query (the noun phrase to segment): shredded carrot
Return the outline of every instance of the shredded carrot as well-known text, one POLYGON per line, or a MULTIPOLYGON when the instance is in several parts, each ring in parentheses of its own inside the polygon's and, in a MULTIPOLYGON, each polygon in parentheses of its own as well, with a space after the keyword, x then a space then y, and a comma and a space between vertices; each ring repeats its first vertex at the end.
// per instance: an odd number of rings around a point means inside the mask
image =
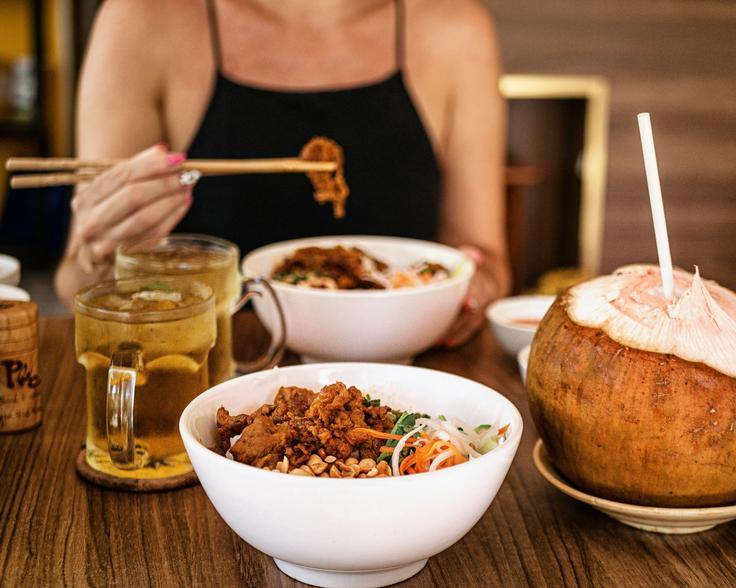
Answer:
POLYGON ((509 424, 506 425, 500 428, 499 429, 497 433, 499 436, 504 434, 508 429, 509 428, 509 424))
POLYGON ((399 440, 404 436, 388 433, 362 427, 358 427, 353 429, 354 432, 362 433, 380 439, 399 440))
MULTIPOLYGON (((392 434, 361 427, 353 428, 354 432, 362 433, 378 439, 391 440, 399 441, 403 436, 401 435, 392 434)), ((415 443, 420 440, 411 438, 406 441, 406 447, 414 447, 415 443)), ((385 446, 380 449, 384 452, 389 452, 393 451, 393 447, 385 446)))
POLYGON ((427 436, 428 442, 417 446, 414 452, 405 457, 401 462, 399 468, 399 474, 404 475, 424 472, 428 472, 431 465, 435 458, 444 453, 449 451, 453 454, 438 464, 436 469, 443 469, 467 461, 467 458, 459 451, 455 445, 447 441, 436 439, 429 439, 427 436))
MULTIPOLYGON (((438 464, 436 469, 442 469, 468 461, 467 457, 451 442, 429 437, 425 431, 421 431, 418 438, 410 438, 406 440, 405 447, 414 450, 400 461, 399 468, 399 475, 404 475, 427 472, 435 458, 446 452, 452 453, 438 464)), ((378 439, 399 441, 403 436, 361 427, 352 430, 378 439)), ((395 447, 384 444, 379 451, 393 454, 395 447)), ((503 434, 508 427, 499 430, 499 434, 503 434)))

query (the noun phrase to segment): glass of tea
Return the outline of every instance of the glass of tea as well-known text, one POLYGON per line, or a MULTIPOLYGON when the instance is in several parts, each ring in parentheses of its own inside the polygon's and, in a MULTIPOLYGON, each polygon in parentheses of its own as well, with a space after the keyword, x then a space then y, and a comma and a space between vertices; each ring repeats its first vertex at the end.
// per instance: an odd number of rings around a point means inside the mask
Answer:
POLYGON ((231 242, 210 236, 189 234, 174 234, 166 237, 146 238, 120 245, 116 251, 115 272, 117 279, 142 276, 181 275, 208 284, 216 294, 217 340, 209 359, 210 386, 233 377, 236 368, 242 374, 276 365, 285 350, 285 330, 282 311, 276 296, 268 283, 260 278, 242 280, 238 270, 239 248, 231 242), (250 362, 235 362, 232 353, 232 316, 251 296, 266 296, 271 299, 277 311, 276 330, 272 333, 270 347, 262 356, 250 362))
POLYGON ((207 359, 216 339, 215 303, 212 289, 204 283, 176 278, 161 277, 103 282, 80 291, 75 298, 75 336, 77 361, 85 367, 88 421, 86 444, 86 462, 94 469, 110 476, 129 478, 165 478, 186 473, 192 469, 178 431, 178 420, 186 405, 209 386, 207 359))

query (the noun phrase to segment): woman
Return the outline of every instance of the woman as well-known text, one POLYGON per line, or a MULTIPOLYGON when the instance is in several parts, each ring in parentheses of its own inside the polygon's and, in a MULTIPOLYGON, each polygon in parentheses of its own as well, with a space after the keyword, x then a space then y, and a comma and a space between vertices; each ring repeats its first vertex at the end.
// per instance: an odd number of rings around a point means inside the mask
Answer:
POLYGON ((133 157, 78 191, 72 203, 73 218, 67 250, 56 276, 57 293, 68 304, 81 286, 110 275, 114 250, 119 241, 151 234, 164 235, 175 229, 215 234, 236 241, 244 252, 257 245, 299 236, 347 233, 394 234, 432 239, 467 248, 479 266, 464 313, 446 343, 462 343, 482 321, 479 310, 507 290, 509 281, 505 247, 502 172, 505 125, 503 103, 498 91, 499 60, 490 16, 475 0, 248 0, 157 0, 107 0, 97 18, 81 79, 78 109, 78 150, 81 157, 133 157), (180 165, 186 157, 217 158, 291 156, 315 133, 332 137, 345 149, 347 181, 352 191, 345 219, 333 220, 328 209, 311 202, 309 184, 304 177, 276 175, 205 178, 194 191, 179 182, 180 165))

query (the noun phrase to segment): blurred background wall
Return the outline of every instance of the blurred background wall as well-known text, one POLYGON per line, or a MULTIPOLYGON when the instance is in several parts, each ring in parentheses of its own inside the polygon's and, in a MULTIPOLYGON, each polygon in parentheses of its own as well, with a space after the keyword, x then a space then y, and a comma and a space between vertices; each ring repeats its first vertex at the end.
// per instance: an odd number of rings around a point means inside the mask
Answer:
POLYGON ((622 264, 657 260, 636 120, 637 112, 651 111, 674 263, 687 268, 697 263, 704 275, 736 289, 736 2, 717 0, 513 0, 484 0, 496 19, 505 69, 509 73, 592 74, 604 75, 611 83, 611 119, 602 270, 608 271, 622 264))

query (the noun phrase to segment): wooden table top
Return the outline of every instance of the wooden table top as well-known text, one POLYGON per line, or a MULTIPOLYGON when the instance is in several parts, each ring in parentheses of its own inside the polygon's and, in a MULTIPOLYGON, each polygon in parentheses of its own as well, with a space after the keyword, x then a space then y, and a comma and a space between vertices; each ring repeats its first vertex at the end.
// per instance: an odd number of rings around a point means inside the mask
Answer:
MULTIPOLYGON (((279 572, 271 558, 255 550, 235 535, 220 518, 199 486, 160 494, 134 494, 105 490, 88 484, 76 475, 74 463, 85 436, 85 400, 83 371, 74 358, 73 321, 67 318, 42 319, 40 360, 44 390, 44 421, 40 429, 0 437, 0 586, 72 585, 163 586, 186 585, 269 587, 302 585, 279 572)), ((527 426, 516 459, 498 495, 478 524, 458 543, 433 558, 421 572, 401 585, 409 587, 522 586, 736 586, 736 523, 721 525, 710 531, 692 535, 660 535, 631 529, 555 491, 534 469, 531 454, 536 437, 514 361, 504 356, 489 333, 484 332, 468 345, 456 351, 433 351, 418 357, 416 364, 466 376, 496 389, 511 399, 521 412, 527 426)))

